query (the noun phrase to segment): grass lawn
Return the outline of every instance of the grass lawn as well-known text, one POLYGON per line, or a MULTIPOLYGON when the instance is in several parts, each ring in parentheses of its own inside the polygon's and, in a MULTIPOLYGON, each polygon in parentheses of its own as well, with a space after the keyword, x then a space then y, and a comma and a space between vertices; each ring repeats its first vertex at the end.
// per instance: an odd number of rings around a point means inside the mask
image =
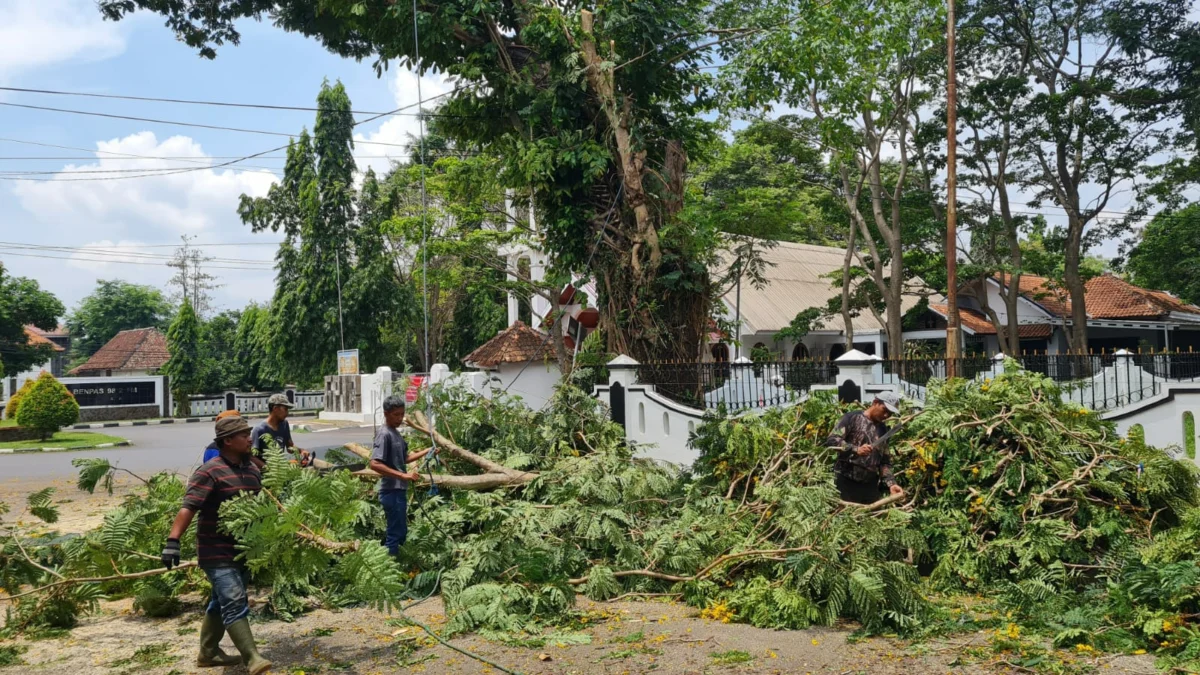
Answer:
POLYGON ((16 419, 0 419, 0 427, 10 427, 17 426, 16 419))
POLYGON ((80 431, 57 432, 52 438, 44 441, 34 440, 0 443, 0 449, 33 449, 45 447, 66 448, 84 448, 106 443, 113 443, 127 440, 122 438, 104 434, 80 431))

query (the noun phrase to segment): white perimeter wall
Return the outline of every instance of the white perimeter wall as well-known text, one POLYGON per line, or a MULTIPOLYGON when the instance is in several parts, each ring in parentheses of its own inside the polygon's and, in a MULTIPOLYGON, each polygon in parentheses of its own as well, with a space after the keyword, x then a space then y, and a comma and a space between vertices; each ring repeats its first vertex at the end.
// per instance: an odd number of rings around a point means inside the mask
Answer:
POLYGON ((490 372, 492 389, 502 391, 506 390, 509 395, 520 397, 526 405, 535 410, 543 408, 561 379, 561 374, 556 363, 529 362, 529 363, 502 364, 496 369, 490 372))

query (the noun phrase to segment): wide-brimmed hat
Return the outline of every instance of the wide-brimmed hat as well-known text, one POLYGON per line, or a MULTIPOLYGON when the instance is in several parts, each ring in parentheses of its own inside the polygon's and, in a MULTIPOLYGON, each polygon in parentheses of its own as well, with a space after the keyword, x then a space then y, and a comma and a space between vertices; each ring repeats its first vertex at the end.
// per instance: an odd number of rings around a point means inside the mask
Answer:
POLYGON ((218 420, 215 425, 215 435, 214 440, 219 440, 251 431, 251 428, 248 424, 245 419, 239 416, 229 417, 218 420))
POLYGON ((288 400, 287 396, 283 394, 274 394, 269 397, 267 404, 269 408, 278 405, 284 406, 290 409, 295 406, 292 402, 288 400))
POLYGON ((900 397, 896 394, 892 392, 881 392, 876 395, 874 400, 883 404, 887 410, 893 414, 899 414, 900 397))

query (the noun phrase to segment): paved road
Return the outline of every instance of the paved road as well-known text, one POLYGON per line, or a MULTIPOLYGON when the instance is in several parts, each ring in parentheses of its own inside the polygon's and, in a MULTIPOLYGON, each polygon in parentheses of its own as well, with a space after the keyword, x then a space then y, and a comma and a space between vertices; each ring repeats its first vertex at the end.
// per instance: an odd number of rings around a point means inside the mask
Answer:
MULTIPOLYGON (((188 473, 199 463, 204 449, 212 439, 213 423, 189 423, 138 427, 124 427, 96 430, 130 440, 134 444, 128 447, 70 452, 0 455, 0 479, 26 478, 42 480, 74 477, 78 472, 70 463, 76 457, 104 457, 116 465, 142 475, 165 471, 188 473)), ((294 441, 301 447, 316 451, 320 458, 327 449, 353 442, 369 445, 372 438, 372 428, 346 428, 328 432, 294 434, 294 441)))

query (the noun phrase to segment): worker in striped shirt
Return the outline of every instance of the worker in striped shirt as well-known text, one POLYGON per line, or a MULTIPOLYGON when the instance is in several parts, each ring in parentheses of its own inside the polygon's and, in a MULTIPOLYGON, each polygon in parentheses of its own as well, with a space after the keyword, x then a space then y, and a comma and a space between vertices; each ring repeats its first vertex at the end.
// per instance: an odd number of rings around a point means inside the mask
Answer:
POLYGON ((247 570, 237 558, 236 539, 219 529, 219 511, 221 504, 244 492, 255 493, 261 491, 261 472, 251 461, 251 428, 243 418, 234 416, 216 421, 215 439, 220 455, 197 469, 190 479, 181 509, 175 519, 162 554, 162 561, 168 570, 180 564, 180 540, 198 512, 197 543, 199 565, 210 581, 212 592, 200 633, 200 649, 197 665, 202 667, 229 666, 244 662, 252 675, 259 675, 268 671, 272 664, 259 654, 248 621, 247 570), (218 645, 227 631, 242 657, 225 654, 218 645))

